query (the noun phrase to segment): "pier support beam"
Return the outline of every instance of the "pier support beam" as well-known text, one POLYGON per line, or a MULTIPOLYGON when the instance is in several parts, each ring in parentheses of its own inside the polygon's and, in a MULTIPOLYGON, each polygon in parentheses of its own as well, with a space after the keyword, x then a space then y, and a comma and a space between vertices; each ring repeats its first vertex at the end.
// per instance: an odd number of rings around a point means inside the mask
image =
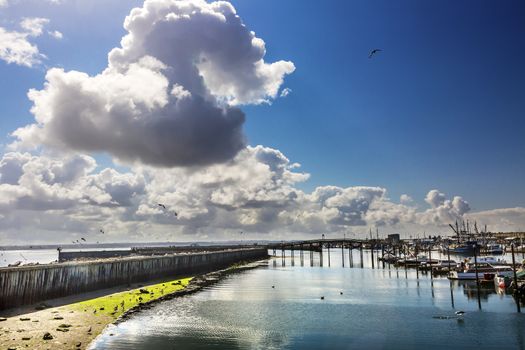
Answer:
POLYGON ((375 268, 374 263, 374 245, 372 245, 371 248, 371 259, 372 269, 374 269, 375 268))

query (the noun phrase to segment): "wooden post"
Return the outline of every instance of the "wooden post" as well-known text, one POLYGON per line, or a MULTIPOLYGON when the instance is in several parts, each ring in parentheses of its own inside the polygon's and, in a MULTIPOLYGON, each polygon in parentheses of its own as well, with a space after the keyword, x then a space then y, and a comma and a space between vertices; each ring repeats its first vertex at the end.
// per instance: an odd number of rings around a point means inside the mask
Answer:
POLYGON ((360 251, 360 267, 363 268, 363 246, 362 241, 359 247, 360 251))
POLYGON ((283 246, 281 246, 281 252, 282 262, 282 266, 285 266, 285 247, 283 246))
POLYGON ((453 287, 453 283, 451 279, 450 282, 450 287, 451 299, 451 303, 453 310, 455 306, 454 303, 453 287))
POLYGON ((327 246, 328 254, 328 264, 329 268, 331 266, 330 251, 330 245, 328 242, 327 246))
POLYGON ((407 278, 407 249, 408 249, 406 245, 405 244, 403 251, 404 249, 404 263, 405 275, 406 280, 407 278))
POLYGON ((515 290, 515 295, 517 307, 517 311, 520 313, 521 312, 520 305, 520 297, 518 287, 518 281, 516 271, 515 262, 514 243, 512 243, 511 246, 513 269, 514 280, 515 290))
POLYGON ((432 261, 431 256, 431 245, 429 245, 429 262, 430 274, 431 280, 433 279, 432 268, 431 259, 432 261))
POLYGON ((416 242, 415 248, 415 252, 416 268, 416 274, 418 280, 419 278, 419 271, 418 254, 418 247, 416 242))
POLYGON ((382 265, 383 270, 385 267, 385 261, 384 246, 382 242, 381 245, 381 249, 382 265))
POLYGON ((477 261, 477 248, 475 243, 474 245, 474 256, 475 270, 476 280, 478 299, 478 306, 480 310, 481 308, 480 287, 479 280, 478 270, 477 261))
POLYGON ((310 265, 311 267, 315 266, 313 264, 313 246, 311 242, 310 245, 310 265))
POLYGON ((324 264, 323 249, 323 245, 324 244, 320 243, 320 265, 322 268, 324 264))
POLYGON ((292 243, 291 250, 291 265, 294 266, 295 266, 294 259, 294 246, 292 243))
POLYGON ((349 249, 349 267, 352 268, 353 268, 353 246, 351 242, 348 247, 349 249))
POLYGON ((376 268, 374 266, 374 246, 372 243, 371 250, 371 259, 372 269, 376 268))
POLYGON ((345 265, 344 264, 345 259, 344 252, 344 242, 345 241, 341 242, 341 246, 342 260, 342 267, 344 268, 345 265))
POLYGON ((450 253, 450 249, 448 245, 447 246, 447 250, 448 266, 448 274, 450 275, 451 270, 450 253))
POLYGON ((520 236, 520 246, 522 254, 522 259, 525 259, 525 247, 523 245, 523 232, 520 236))

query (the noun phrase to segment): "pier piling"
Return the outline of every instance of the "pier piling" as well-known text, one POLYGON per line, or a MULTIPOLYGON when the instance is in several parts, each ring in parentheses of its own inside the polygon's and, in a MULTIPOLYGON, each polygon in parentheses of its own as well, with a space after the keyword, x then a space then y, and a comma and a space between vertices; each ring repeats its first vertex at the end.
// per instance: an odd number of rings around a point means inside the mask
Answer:
POLYGON ((512 265, 514 278, 515 294, 515 298, 517 306, 517 312, 520 313, 521 311, 520 302, 520 298, 518 286, 518 281, 516 272, 515 255, 514 247, 514 243, 511 244, 512 261, 513 267, 512 265))

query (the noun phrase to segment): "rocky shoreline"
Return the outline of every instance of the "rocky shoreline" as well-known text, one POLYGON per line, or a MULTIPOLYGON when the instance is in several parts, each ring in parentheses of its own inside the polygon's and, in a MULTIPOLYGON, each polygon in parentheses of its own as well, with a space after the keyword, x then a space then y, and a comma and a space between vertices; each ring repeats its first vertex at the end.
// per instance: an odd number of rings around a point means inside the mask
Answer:
POLYGON ((224 269, 207 273, 202 275, 195 276, 184 289, 171 293, 150 301, 136 306, 130 309, 120 316, 113 324, 117 324, 125 321, 140 311, 152 308, 155 305, 161 302, 187 295, 193 294, 205 288, 218 282, 228 275, 264 266, 267 266, 267 260, 257 260, 259 261, 242 262, 234 266, 224 269))

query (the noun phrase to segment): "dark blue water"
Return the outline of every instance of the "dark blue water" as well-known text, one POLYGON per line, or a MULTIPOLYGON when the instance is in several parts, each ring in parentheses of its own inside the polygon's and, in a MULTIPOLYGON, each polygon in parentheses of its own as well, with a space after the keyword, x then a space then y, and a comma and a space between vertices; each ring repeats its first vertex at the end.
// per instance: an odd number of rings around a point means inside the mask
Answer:
POLYGON ((516 305, 512 297, 498 293, 493 286, 484 287, 479 294, 475 284, 451 282, 444 278, 430 279, 429 275, 420 274, 418 280, 415 270, 406 271, 380 265, 371 269, 369 252, 364 254, 364 268, 360 267, 359 253, 354 250, 354 268, 349 268, 347 254, 345 268, 341 267, 341 250, 332 251, 330 268, 324 253, 324 266, 320 268, 317 253, 314 262, 315 267, 310 267, 309 253, 305 254, 304 268, 301 264, 296 251, 295 266, 291 266, 291 259, 287 256, 284 267, 280 258, 270 260, 268 266, 232 275, 215 285, 196 294, 161 303, 116 326, 111 326, 92 344, 91 349, 346 349, 525 349, 525 316, 516 312, 516 305), (458 309, 466 312, 462 321, 453 317, 458 309))

